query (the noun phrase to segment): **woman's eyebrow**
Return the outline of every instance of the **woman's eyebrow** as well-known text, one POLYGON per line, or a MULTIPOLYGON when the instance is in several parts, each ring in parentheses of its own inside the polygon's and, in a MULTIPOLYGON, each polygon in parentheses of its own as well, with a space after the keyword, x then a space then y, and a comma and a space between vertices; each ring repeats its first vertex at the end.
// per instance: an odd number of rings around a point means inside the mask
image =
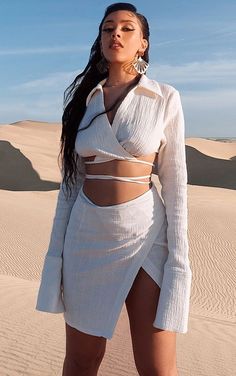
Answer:
MULTIPOLYGON (((130 22, 135 23, 135 21, 129 20, 122 20, 120 21, 121 23, 130 22)), ((108 20, 104 22, 104 24, 110 22, 115 22, 112 20, 108 20)))

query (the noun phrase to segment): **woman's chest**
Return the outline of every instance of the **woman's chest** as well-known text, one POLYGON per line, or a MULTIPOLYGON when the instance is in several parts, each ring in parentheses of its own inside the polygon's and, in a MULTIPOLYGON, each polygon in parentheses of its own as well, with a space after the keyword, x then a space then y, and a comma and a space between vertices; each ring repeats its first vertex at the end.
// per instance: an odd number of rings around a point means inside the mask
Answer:
POLYGON ((103 148, 109 143, 110 149, 112 143, 118 143, 129 153, 136 156, 146 155, 156 151, 159 146, 163 130, 163 103, 146 96, 130 95, 115 109, 110 114, 104 113, 98 116, 99 113, 104 112, 109 103, 104 104, 102 95, 96 95, 90 102, 88 106, 79 128, 83 129, 91 121, 94 116, 98 115, 92 122, 90 126, 86 129, 77 133, 77 148, 78 152, 87 147, 90 151, 92 147, 103 148))
POLYGON ((117 110, 119 107, 122 101, 122 96, 124 96, 124 94, 122 90, 118 89, 114 90, 113 88, 109 88, 109 89, 104 87, 103 90, 103 96, 104 108, 107 112, 107 117, 111 126, 112 126, 117 110))

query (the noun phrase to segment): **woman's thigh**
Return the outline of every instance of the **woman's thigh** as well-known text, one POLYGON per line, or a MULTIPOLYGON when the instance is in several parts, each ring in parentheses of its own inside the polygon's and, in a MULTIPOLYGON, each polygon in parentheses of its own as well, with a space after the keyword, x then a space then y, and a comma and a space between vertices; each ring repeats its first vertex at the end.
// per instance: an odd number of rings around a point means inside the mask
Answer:
POLYGON ((176 359, 176 333, 160 329, 155 328, 152 324, 155 318, 160 292, 160 288, 146 272, 143 268, 140 268, 129 293, 126 299, 126 306, 129 318, 132 341, 135 363, 140 375, 169 375, 177 376, 176 359))

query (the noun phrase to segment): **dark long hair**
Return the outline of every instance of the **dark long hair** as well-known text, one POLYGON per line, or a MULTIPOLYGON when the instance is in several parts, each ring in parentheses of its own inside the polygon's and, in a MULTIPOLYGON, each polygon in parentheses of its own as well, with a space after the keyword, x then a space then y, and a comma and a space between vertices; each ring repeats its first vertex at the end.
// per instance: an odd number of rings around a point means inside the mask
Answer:
MULTIPOLYGON (((75 151, 75 142, 77 133, 79 131, 79 125, 84 115, 86 108, 86 99, 90 91, 102 80, 108 77, 108 72, 102 74, 96 65, 101 61, 102 57, 100 47, 100 43, 103 23, 105 18, 111 13, 120 10, 125 10, 130 11, 136 15, 140 22, 144 38, 149 42, 149 26, 146 18, 138 12, 135 6, 129 3, 114 3, 106 8, 105 13, 99 27, 99 33, 91 49, 88 63, 82 72, 76 76, 74 80, 64 92, 64 111, 62 117, 62 131, 60 141, 60 152, 58 158, 61 157, 63 175, 63 183, 65 183, 67 190, 71 190, 71 185, 75 184, 78 173, 81 173, 78 168, 78 155, 75 151)), ((110 108, 100 114, 108 112, 117 106, 123 99, 134 84, 132 83, 110 108)), ((145 51, 143 57, 145 61, 149 62, 149 56, 148 52, 149 48, 149 43, 145 51)), ((84 129, 88 127, 94 119, 91 122, 84 129)))

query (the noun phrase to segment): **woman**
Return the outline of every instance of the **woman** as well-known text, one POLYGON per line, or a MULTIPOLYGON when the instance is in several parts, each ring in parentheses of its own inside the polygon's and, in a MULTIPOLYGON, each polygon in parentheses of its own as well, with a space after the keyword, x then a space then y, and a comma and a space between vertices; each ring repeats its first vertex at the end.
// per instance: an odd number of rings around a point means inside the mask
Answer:
POLYGON ((63 370, 63 376, 82 375, 96 375, 104 355, 107 339, 111 339, 124 302, 128 311, 135 363, 140 375, 177 375, 176 360, 176 333, 187 333, 191 279, 192 273, 189 265, 187 231, 187 177, 185 153, 184 121, 179 92, 171 86, 149 79, 145 74, 148 66, 149 28, 146 18, 138 13, 132 4, 116 3, 108 7, 99 27, 99 34, 92 47, 88 64, 82 73, 78 75, 68 89, 62 122, 61 151, 63 157, 62 177, 49 247, 45 260, 36 309, 54 313, 63 312, 66 329, 66 354, 63 370), (161 198, 151 180, 152 171, 158 174, 161 185, 161 198))

